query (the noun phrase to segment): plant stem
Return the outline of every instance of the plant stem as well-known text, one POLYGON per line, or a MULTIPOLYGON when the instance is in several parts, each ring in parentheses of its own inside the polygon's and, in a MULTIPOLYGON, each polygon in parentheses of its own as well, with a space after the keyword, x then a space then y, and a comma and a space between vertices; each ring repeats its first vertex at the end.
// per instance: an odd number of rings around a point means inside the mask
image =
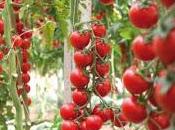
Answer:
MULTIPOLYGON (((10 94, 13 101, 14 106, 16 111, 16 115, 15 122, 16 130, 23 130, 22 123, 22 106, 19 98, 17 93, 16 84, 17 73, 16 72, 16 61, 15 52, 12 48, 11 52, 13 52, 9 54, 9 60, 8 58, 9 67, 8 65, 9 69, 9 83, 10 81, 9 90, 10 94)), ((11 0, 6 0, 5 8, 3 12, 3 17, 5 25, 5 40, 9 47, 10 46, 12 45, 11 38, 11 32, 13 28, 11 27, 13 27, 12 22, 12 16, 11 12, 12 12, 11 4, 11 0)))

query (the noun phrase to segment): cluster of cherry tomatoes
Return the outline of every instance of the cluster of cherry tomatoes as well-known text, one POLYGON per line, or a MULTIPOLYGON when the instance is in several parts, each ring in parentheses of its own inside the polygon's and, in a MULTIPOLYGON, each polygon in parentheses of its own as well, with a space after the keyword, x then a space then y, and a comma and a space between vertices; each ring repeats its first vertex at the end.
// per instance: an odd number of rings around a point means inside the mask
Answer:
MULTIPOLYGON (((160 22, 159 32, 154 33, 149 37, 150 33, 148 29, 155 27, 157 27, 157 23, 159 19, 159 10, 156 2, 149 1, 145 6, 141 5, 144 4, 138 1, 132 5, 129 11, 129 18, 131 22, 135 27, 146 30, 146 33, 138 36, 133 40, 132 45, 132 50, 135 57, 138 61, 137 63, 129 68, 124 72, 122 80, 124 85, 127 90, 132 96, 124 99, 121 106, 121 110, 124 115, 129 122, 138 124, 144 122, 148 130, 154 130, 165 129, 169 128, 173 119, 173 115, 175 111, 175 103, 173 103, 175 91, 174 81, 174 72, 173 68, 175 60, 175 26, 174 20, 175 16, 168 15, 168 26, 165 20, 160 22), (149 62, 151 66, 148 65, 147 67, 140 65, 143 64, 149 64, 149 62), (172 27, 168 28, 169 24, 172 27)), ((175 2, 172 1, 162 0, 163 4, 167 7, 171 8, 175 2)))
POLYGON ((76 67, 70 74, 70 80, 74 88, 72 88, 72 95, 73 103, 65 104, 60 108, 60 112, 61 116, 64 120, 61 126, 61 130, 73 130, 73 125, 76 130, 80 129, 81 130, 99 130, 102 126, 103 122, 113 119, 113 113, 112 109, 108 108, 104 108, 99 104, 96 105, 93 110, 90 106, 91 102, 90 100, 93 94, 94 94, 102 98, 106 96, 111 92, 112 86, 110 80, 109 73, 110 69, 110 65, 108 61, 111 52, 111 48, 109 44, 105 42, 104 38, 106 35, 106 28, 103 24, 97 23, 93 23, 90 28, 91 29, 80 31, 75 31, 71 34, 70 39, 71 44, 75 48, 74 59, 76 67))
MULTIPOLYGON (((28 84, 28 83, 30 80, 29 71, 31 66, 29 62, 29 54, 28 49, 30 48, 31 42, 32 33, 28 28, 24 26, 23 22, 19 19, 19 11, 20 7, 18 6, 23 2, 20 0, 13 0, 12 7, 13 7, 15 22, 16 23, 15 30, 13 33, 11 41, 12 41, 12 45, 10 46, 8 46, 5 42, 4 35, 4 22, 1 18, 0 21, 0 34, 1 32, 0 39, 0 45, 2 46, 3 52, 0 52, 0 57, 3 57, 4 54, 7 54, 7 58, 9 53, 10 54, 12 49, 14 49, 15 52, 19 51, 20 53, 21 54, 14 53, 14 55, 17 54, 16 57, 16 63, 20 71, 17 80, 17 92, 19 96, 25 93, 25 95, 30 91, 30 87, 28 84)), ((27 96, 26 96, 25 97, 24 101, 26 105, 30 105, 31 103, 31 99, 27 96)), ((3 10, 5 6, 5 1, 2 1, 0 5, 0 8, 3 10)))

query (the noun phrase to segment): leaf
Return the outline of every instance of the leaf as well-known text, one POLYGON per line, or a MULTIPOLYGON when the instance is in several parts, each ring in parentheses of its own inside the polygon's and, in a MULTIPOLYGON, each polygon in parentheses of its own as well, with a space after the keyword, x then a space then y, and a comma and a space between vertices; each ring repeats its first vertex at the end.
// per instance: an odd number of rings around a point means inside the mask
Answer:
POLYGON ((54 35, 54 33, 56 26, 55 22, 51 21, 48 21, 44 26, 42 29, 43 33, 43 40, 45 44, 51 45, 53 41, 54 35))

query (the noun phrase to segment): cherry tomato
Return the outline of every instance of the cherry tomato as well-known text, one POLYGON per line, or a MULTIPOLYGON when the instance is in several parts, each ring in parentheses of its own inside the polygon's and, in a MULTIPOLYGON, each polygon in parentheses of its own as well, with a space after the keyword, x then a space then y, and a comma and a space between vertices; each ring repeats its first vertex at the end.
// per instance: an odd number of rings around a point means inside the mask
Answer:
POLYGON ((137 100, 138 99, 136 99, 132 97, 133 98, 128 98, 124 99, 121 107, 122 111, 122 112, 128 120, 129 121, 135 123, 140 123, 146 119, 147 115, 147 111, 144 105, 138 103, 137 100))
POLYGON ((24 39, 21 45, 21 48, 24 49, 29 49, 31 44, 29 39, 24 39))
POLYGON ((107 78, 106 80, 97 84, 95 88, 96 90, 96 92, 99 96, 104 97, 108 95, 111 91, 112 87, 110 82, 107 78))
POLYGON ((89 82, 89 77, 85 75, 83 71, 80 69, 76 69, 72 71, 70 75, 70 80, 72 84, 73 85, 78 89, 84 89, 85 87, 89 82))
POLYGON ((82 68, 83 68, 87 66, 92 65, 93 61, 93 57, 92 54, 86 54, 81 51, 76 51, 74 55, 74 60, 77 67, 82 68))
POLYGON ((63 121, 61 124, 61 130, 79 130, 78 126, 75 122, 71 121, 63 121))
POLYGON ((168 115, 165 113, 160 113, 152 112, 149 117, 147 126, 149 130, 156 130, 165 129, 169 127, 170 125, 170 119, 169 115, 168 115))
POLYGON ((164 5, 168 8, 168 7, 172 6, 175 2, 174 0, 161 0, 161 1, 163 4, 164 5))
POLYGON ((84 106, 88 101, 88 95, 86 91, 80 90, 82 91, 78 90, 74 90, 72 94, 72 98, 75 104, 79 106, 84 106))
POLYGON ((30 75, 27 73, 22 73, 22 79, 23 83, 28 83, 30 80, 30 75))
POLYGON ((100 57, 104 57, 110 54, 111 52, 111 48, 109 44, 102 42, 104 41, 97 40, 96 43, 96 48, 97 52, 100 57))
POLYGON ((78 114, 78 109, 77 109, 75 104, 73 103, 69 103, 67 104, 63 104, 65 105, 61 106, 60 110, 60 114, 63 119, 66 120, 73 120, 77 118, 78 114))
POLYGON ((100 118, 104 121, 103 122, 109 121, 107 120, 112 120, 114 117, 114 113, 112 109, 110 108, 101 108, 100 104, 99 104, 95 105, 95 106, 93 110, 92 114, 97 115, 100 117, 102 117, 100 118))
POLYGON ((107 75, 108 75, 108 74, 110 70, 110 65, 107 63, 99 64, 98 62, 96 65, 96 70, 99 75, 103 77, 107 75))
POLYGON ((23 40, 20 36, 16 35, 15 34, 12 38, 12 40, 14 43, 14 47, 19 47, 23 44, 23 40))
POLYGON ((27 61, 26 63, 22 63, 21 69, 23 73, 26 73, 30 70, 31 66, 27 61))
POLYGON ((173 83, 168 91, 163 93, 162 90, 161 92, 162 87, 167 87, 162 85, 164 84, 158 83, 155 85, 155 89, 154 96, 156 100, 156 101, 161 108, 166 111, 171 113, 175 113, 175 105, 174 100, 175 102, 175 95, 174 97, 175 93, 175 83, 174 85, 173 83))
POLYGON ((16 27, 18 34, 19 34, 23 33, 24 25, 22 22, 23 21, 20 21, 16 23, 16 27))
POLYGON ((156 5, 154 4, 144 7, 140 7, 139 3, 137 3, 133 5, 132 6, 129 11, 129 18, 132 24, 137 27, 140 28, 146 29, 151 27, 156 24, 158 20, 159 15, 158 11, 159 12, 156 5))
POLYGON ((84 120, 82 123, 81 121, 80 128, 79 130, 87 130, 86 126, 86 122, 84 120))
POLYGON ((135 56, 136 57, 141 60, 146 61, 153 60, 155 57, 154 49, 153 48, 153 44, 151 43, 147 43, 145 42, 143 37, 141 36, 139 36, 135 38, 132 44, 132 50, 135 56))
POLYGON ((100 130, 100 129, 102 126, 103 122, 101 118, 99 116, 95 115, 90 115, 92 116, 87 117, 85 121, 86 121, 86 126, 87 130, 100 130))
POLYGON ((28 93, 29 93, 31 89, 29 85, 27 84, 24 85, 24 90, 28 93))
POLYGON ((140 94, 147 90, 149 88, 150 84, 146 81, 144 79, 142 76, 136 73, 136 69, 135 67, 131 67, 129 68, 124 72, 123 77, 123 82, 126 88, 130 93, 135 94, 140 94))
POLYGON ((27 62, 29 58, 29 54, 27 50, 26 49, 22 49, 22 59, 23 63, 27 62))
POLYGON ((168 65, 174 62, 175 60, 175 52, 174 54, 175 50, 175 29, 171 30, 173 31, 170 31, 168 35, 166 36, 168 37, 163 38, 159 36, 156 36, 154 39, 154 47, 155 53, 159 58, 165 65, 168 65))
POLYGON ((72 46, 76 49, 80 49, 81 50, 85 48, 89 43, 91 38, 91 36, 90 32, 86 32, 82 33, 76 31, 72 33, 70 37, 70 41, 72 46))
POLYGON ((92 24, 92 29, 95 36, 98 37, 104 37, 106 34, 106 27, 104 25, 100 24, 94 24, 93 26, 92 24))

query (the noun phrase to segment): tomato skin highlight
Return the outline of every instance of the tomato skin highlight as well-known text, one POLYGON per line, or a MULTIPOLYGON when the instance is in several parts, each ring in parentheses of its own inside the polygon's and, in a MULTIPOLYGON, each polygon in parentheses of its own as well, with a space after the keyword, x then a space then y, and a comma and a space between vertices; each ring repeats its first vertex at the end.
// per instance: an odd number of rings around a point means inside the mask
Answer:
POLYGON ((174 54, 175 50, 175 29, 174 29, 170 31, 166 38, 162 38, 159 36, 155 36, 154 41, 154 49, 155 53, 164 64, 166 65, 173 64, 171 63, 175 62, 175 52, 174 54))
POLYGON ((82 90, 83 91, 78 90, 74 90, 72 94, 72 98, 75 104, 79 106, 84 106, 88 101, 88 96, 87 92, 82 90))
POLYGON ((137 102, 137 100, 132 97, 133 98, 128 98, 124 99, 121 107, 122 111, 123 115, 124 114, 128 121, 135 123, 140 123, 146 119, 147 115, 147 111, 145 107, 145 106, 142 105, 137 102))
POLYGON ((81 34, 81 33, 76 31, 72 33, 70 37, 70 42, 72 46, 76 49, 81 50, 85 48, 89 43, 90 42, 91 34, 89 32, 85 32, 81 34))
POLYGON ((86 126, 87 130, 100 130, 100 129, 102 126, 103 122, 101 118, 99 116, 95 115, 90 115, 92 116, 87 117, 85 121, 86 121, 86 126))
POLYGON ((60 109, 60 113, 61 117, 65 120, 72 120, 76 119, 76 118, 78 115, 78 111, 76 111, 76 105, 73 103, 70 103, 62 105, 60 109))
POLYGON ((74 69, 71 73, 70 76, 70 80, 73 86, 74 86, 78 89, 84 89, 85 87, 89 82, 89 77, 85 75, 83 71, 82 70, 77 68, 78 69, 74 69))
POLYGON ((152 112, 149 117, 147 124, 148 130, 159 130, 159 126, 161 129, 165 129, 169 127, 170 125, 170 118, 168 114, 167 116, 167 114, 163 112, 164 113, 160 113, 152 112))
POLYGON ((144 40, 143 36, 137 36, 132 43, 132 50, 136 58, 140 59, 141 60, 146 61, 153 60, 155 57, 154 49, 153 48, 153 44, 151 43, 145 43, 144 40))
POLYGON ((78 126, 75 122, 71 121, 63 121, 61 124, 61 130, 79 130, 78 126))
POLYGON ((159 15, 157 6, 153 4, 147 7, 140 7, 138 3, 137 3, 133 5, 132 6, 129 11, 129 18, 132 24, 136 27, 144 29, 147 29, 153 26, 157 23, 159 15))
POLYGON ((127 69, 124 73, 122 79, 123 79, 123 83, 126 88, 130 93, 135 94, 140 94, 147 90, 149 88, 150 84, 146 81, 144 80, 142 76, 141 76, 134 71, 136 71, 135 69, 137 68, 133 67, 131 67, 127 69))

